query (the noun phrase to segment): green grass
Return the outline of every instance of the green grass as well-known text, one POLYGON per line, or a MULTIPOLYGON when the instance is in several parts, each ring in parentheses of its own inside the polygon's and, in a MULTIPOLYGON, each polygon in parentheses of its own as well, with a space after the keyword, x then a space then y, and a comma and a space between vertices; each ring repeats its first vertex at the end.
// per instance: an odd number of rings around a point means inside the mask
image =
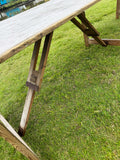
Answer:
MULTIPOLYGON (((55 31, 44 77, 40 93, 36 93, 25 137, 23 138, 28 144, 42 160, 120 160, 120 47, 109 46, 107 47, 102 47, 98 45, 93 45, 88 48, 85 47, 82 33, 70 21, 55 31)), ((0 112, 9 122, 17 131, 18 128, 27 91, 25 84, 28 75, 30 60, 32 53, 33 45, 32 45, 12 58, 0 65, 0 112)), ((87 10, 86 14, 89 19, 101 34, 101 38, 116 38, 120 39, 120 20, 116 20, 115 17, 116 1, 110 0, 104 0, 87 10)), ((14 148, 1 138, 0 139, 0 160, 26 160, 26 158, 14 149, 14 148)))

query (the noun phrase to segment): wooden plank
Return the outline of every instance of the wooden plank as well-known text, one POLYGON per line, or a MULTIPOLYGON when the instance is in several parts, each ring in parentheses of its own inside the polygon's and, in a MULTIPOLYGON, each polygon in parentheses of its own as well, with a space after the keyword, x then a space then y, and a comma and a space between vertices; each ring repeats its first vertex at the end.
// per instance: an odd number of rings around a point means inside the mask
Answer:
POLYGON ((2 137, 16 148, 16 150, 17 150, 27 157, 28 159, 33 160, 38 160, 38 157, 36 155, 28 146, 23 140, 10 125, 1 114, 0 117, 0 136, 2 137))
MULTIPOLYGON (((102 39, 107 45, 120 46, 120 39, 102 39)), ((98 42, 97 41, 93 39, 89 39, 89 44, 98 44, 98 42)))
POLYGON ((50 0, 49 2, 42 4, 24 12, 17 15, 1 22, 0 23, 0 63, 4 62, 5 60, 14 55, 26 47, 54 30, 74 17, 78 15, 85 10, 100 0, 50 0))

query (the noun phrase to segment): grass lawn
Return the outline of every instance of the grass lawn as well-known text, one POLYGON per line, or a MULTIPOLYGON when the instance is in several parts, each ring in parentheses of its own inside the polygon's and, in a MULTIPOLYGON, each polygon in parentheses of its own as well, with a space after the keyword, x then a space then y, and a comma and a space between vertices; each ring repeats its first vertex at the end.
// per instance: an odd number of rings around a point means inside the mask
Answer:
MULTIPOLYGON (((40 93, 36 93, 25 137, 23 138, 27 143, 42 160, 120 160, 120 47, 116 47, 112 46, 104 47, 97 45, 93 45, 87 48, 85 46, 82 32, 70 22, 69 22, 55 30, 48 60, 40 93)), ((18 129, 26 95, 28 89, 25 84, 28 74, 30 61, 32 53, 33 45, 32 45, 0 65, 0 112, 17 131, 18 129)), ((120 39, 120 20, 115 19, 116 0, 103 0, 86 11, 86 14, 88 18, 100 33, 102 38, 116 38, 120 39)), ((14 148, 1 138, 0 139, 0 160, 26 160, 26 158, 14 149, 14 148)))

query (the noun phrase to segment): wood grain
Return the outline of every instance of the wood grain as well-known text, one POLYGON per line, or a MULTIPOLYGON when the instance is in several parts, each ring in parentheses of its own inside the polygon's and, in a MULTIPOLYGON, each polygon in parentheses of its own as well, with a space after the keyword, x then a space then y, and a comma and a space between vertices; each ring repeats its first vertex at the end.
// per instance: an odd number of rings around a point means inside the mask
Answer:
POLYGON ((60 26, 73 18, 88 8, 93 5, 100 0, 50 0, 50 1, 33 8, 17 15, 1 22, 0 23, 0 63, 4 62, 5 60, 14 55, 29 45, 36 41, 40 39, 60 26))
POLYGON ((28 146, 23 140, 10 125, 1 114, 0 117, 0 136, 2 137, 16 148, 16 150, 20 151, 23 155, 25 155, 28 159, 33 160, 39 160, 35 154, 28 146))

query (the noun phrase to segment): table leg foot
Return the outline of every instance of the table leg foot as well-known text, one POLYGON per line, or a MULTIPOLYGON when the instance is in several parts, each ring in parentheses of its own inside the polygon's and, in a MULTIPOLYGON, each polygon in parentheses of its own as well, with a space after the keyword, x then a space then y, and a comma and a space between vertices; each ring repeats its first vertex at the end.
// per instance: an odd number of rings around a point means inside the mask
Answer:
POLYGON ((23 130, 20 126, 18 132, 18 133, 20 137, 23 137, 25 134, 25 130, 23 130))

